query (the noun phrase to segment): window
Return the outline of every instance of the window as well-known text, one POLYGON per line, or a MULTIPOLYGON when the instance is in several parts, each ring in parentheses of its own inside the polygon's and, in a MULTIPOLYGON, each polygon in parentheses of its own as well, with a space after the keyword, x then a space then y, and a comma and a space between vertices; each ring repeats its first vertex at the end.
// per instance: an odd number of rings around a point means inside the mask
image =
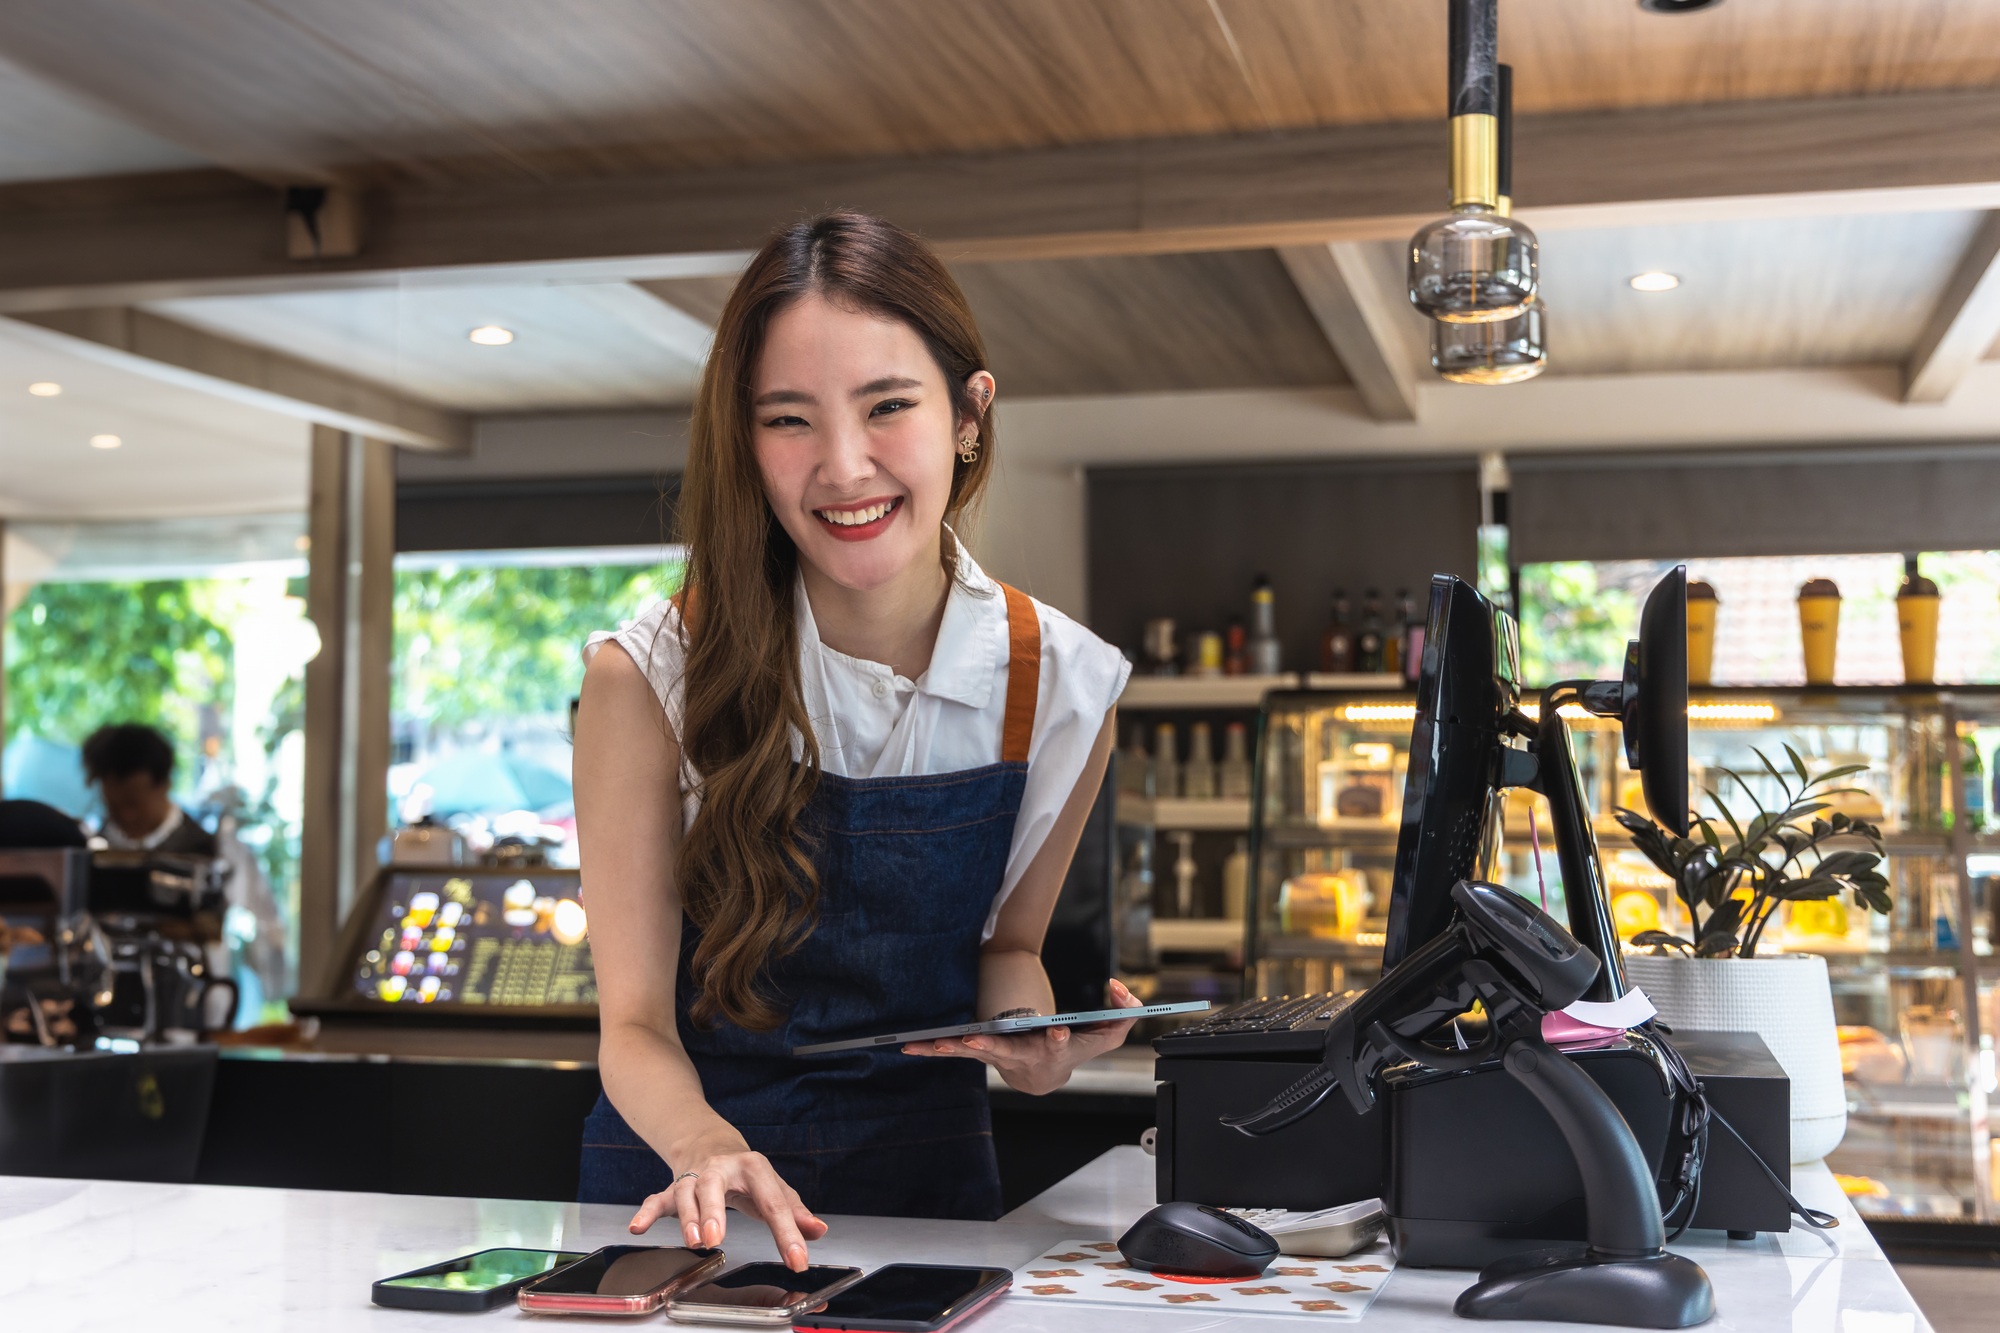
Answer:
POLYGON ((95 793, 85 783, 78 747, 93 729, 108 722, 141 722, 162 730, 177 751, 173 797, 187 812, 219 835, 224 854, 234 862, 225 932, 242 990, 239 1023, 280 1016, 295 975, 299 837, 302 808, 304 666, 319 647, 303 601, 303 515, 283 514, 239 518, 79 524, 10 524, 7 529, 6 714, 0 780, 8 797, 40 800, 92 825, 102 817, 95 793))
MULTIPOLYGON (((1901 554, 1800 557, 1749 557, 1688 560, 1689 578, 1708 581, 1720 596, 1712 677, 1714 684, 1802 684, 1804 671, 1796 598, 1800 585, 1812 577, 1832 578, 1842 592, 1835 679, 1841 684, 1900 683, 1903 678, 1895 599, 1905 571, 1901 554)), ((1626 641, 1636 635, 1639 609, 1646 594, 1673 562, 1617 561, 1531 564, 1520 569, 1522 646, 1526 679, 1539 686, 1559 679, 1613 677, 1621 669, 1626 641)), ((2000 682, 2000 550, 1927 553, 1920 558, 1920 570, 1939 585, 1941 599, 1936 677, 1940 682, 2000 682)))
POLYGON ((462 833, 473 851, 484 851, 501 838, 519 839, 541 849, 554 865, 576 865, 575 819, 571 795, 570 710, 584 674, 581 650, 590 632, 624 627, 679 587, 683 566, 680 549, 650 546, 531 551, 408 553, 397 556, 394 584, 395 648, 392 689, 392 762, 389 777, 392 819, 407 825, 427 816, 462 833))

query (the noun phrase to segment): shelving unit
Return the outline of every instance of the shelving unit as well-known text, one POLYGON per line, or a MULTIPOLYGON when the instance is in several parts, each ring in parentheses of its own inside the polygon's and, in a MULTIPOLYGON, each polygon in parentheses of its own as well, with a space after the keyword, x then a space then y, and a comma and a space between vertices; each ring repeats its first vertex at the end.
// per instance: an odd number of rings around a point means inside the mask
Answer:
POLYGON ((1120 792, 1116 805, 1116 819, 1121 825, 1170 830, 1248 832, 1250 825, 1250 803, 1248 798, 1199 800, 1148 798, 1120 792))
MULTIPOLYGON (((1127 921, 1120 930, 1123 975, 1139 984, 1149 999, 1231 1001, 1240 996, 1246 925, 1242 917, 1220 916, 1222 871, 1237 838, 1247 839, 1252 819, 1248 798, 1191 800, 1179 797, 1153 797, 1121 789, 1115 803, 1120 912, 1146 911, 1146 922, 1127 921), (1195 834, 1192 847, 1198 870, 1194 916, 1177 916, 1178 888, 1173 870, 1179 854, 1172 835, 1195 834), (1135 889, 1127 882, 1142 846, 1155 886, 1143 910, 1129 901, 1135 889), (1134 956, 1134 940, 1143 941, 1143 958, 1134 956)), ((1157 724, 1173 721, 1185 754, 1187 724, 1206 720, 1214 730, 1219 761, 1222 728, 1231 721, 1251 726, 1266 695, 1274 689, 1296 689, 1300 679, 1296 673, 1254 676, 1133 676, 1119 701, 1121 733, 1140 725, 1150 753, 1157 724)))
MULTIPOLYGON (((1853 1043, 1849 1135, 1829 1164, 1876 1187, 1855 1201, 1865 1215, 1989 1219, 2000 1213, 2000 1140, 1992 1139, 1986 1104, 1995 1089, 1994 1029, 2000 1016, 2000 827, 1972 828, 1959 740, 1961 729, 2000 731, 2000 687, 1697 689, 1690 699, 1690 750, 1697 794, 1731 769, 1753 783, 1768 782, 1752 747, 1783 760, 1783 743, 1794 745, 1816 772, 1835 763, 1867 761, 1871 768, 1852 780, 1870 792, 1852 812, 1880 825, 1896 909, 1886 918, 1849 903, 1845 935, 1812 934, 1786 920, 1772 926, 1770 947, 1825 955, 1845 1041, 1853 1043)), ((1272 693, 1260 714, 1250 899, 1244 949, 1246 994, 1280 994, 1367 986, 1377 977, 1400 815, 1401 775, 1414 709, 1413 696, 1376 690, 1299 690, 1272 693), (1394 803, 1379 819, 1332 816, 1323 808, 1362 767, 1348 762, 1359 745, 1379 764, 1385 742, 1396 752, 1394 803), (1328 908, 1327 893, 1365 885, 1365 909, 1351 922, 1328 908), (1287 885, 1307 906, 1286 902, 1287 885)), ((1638 859, 1628 835, 1609 818, 1616 805, 1641 805, 1616 724, 1585 717, 1572 722, 1577 755, 1614 898, 1634 892, 1650 896, 1666 930, 1684 926, 1665 877, 1638 859)), ((1515 795, 1489 875, 1561 912, 1562 885, 1546 804, 1515 795), (1541 873, 1538 878, 1527 814, 1532 806, 1540 830, 1541 873)), ((1748 803, 1732 784, 1723 795, 1741 816, 1748 803)))
POLYGON ((1295 688, 1298 684, 1297 674, 1286 673, 1277 675, 1199 676, 1132 676, 1119 700, 1120 710, 1198 709, 1203 710, 1255 710, 1270 690, 1295 688))
POLYGON ((1399 676, 1381 674, 1353 674, 1331 675, 1312 673, 1302 679, 1296 672, 1273 675, 1203 676, 1132 676, 1119 700, 1120 709, 1141 710, 1179 709, 1194 710, 1255 710, 1270 690, 1306 687, 1349 691, 1398 690, 1406 688, 1399 676))

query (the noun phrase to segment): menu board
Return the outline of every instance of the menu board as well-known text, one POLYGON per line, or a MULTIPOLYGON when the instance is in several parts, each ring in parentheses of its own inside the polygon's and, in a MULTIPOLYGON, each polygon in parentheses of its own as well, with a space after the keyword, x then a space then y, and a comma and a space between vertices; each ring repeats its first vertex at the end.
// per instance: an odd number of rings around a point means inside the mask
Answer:
POLYGON ((365 941, 354 971, 354 989, 368 1000, 399 1005, 502 1006, 506 1007, 595 1006, 597 999, 579 883, 574 875, 453 870, 428 873, 396 872, 385 885, 378 930, 365 941))

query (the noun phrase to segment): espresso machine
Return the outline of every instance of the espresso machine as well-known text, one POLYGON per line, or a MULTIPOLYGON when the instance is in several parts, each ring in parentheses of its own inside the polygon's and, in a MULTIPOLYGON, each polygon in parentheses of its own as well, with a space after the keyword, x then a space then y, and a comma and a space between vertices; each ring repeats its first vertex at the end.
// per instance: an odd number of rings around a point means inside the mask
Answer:
POLYGON ((50 1047, 90 1045, 100 1036, 146 1043, 193 1040, 227 1023, 235 1007, 236 984, 214 972, 209 953, 221 940, 228 865, 211 858, 151 853, 62 849, 0 850, 0 911, 30 942, 16 944, 0 977, 0 1007, 8 1040, 50 1047))
POLYGON ((78 846, 48 849, 0 849, 0 920, 6 927, 0 958, 0 1174, 180 1182, 196 1179, 218 1067, 218 1048, 201 1040, 217 993, 234 987, 209 975, 207 948, 221 936, 222 878, 202 860, 97 853, 78 846))

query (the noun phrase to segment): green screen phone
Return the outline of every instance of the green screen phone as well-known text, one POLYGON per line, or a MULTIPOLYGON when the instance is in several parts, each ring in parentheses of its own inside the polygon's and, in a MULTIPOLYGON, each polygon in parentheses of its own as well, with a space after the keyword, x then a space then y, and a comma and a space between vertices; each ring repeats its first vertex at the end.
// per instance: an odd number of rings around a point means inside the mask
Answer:
POLYGON ((511 1302, 518 1289, 526 1283, 585 1257, 582 1253, 540 1249, 498 1248, 485 1250, 378 1281, 373 1285, 372 1298, 376 1304, 390 1307, 443 1310, 484 1310, 511 1302))

